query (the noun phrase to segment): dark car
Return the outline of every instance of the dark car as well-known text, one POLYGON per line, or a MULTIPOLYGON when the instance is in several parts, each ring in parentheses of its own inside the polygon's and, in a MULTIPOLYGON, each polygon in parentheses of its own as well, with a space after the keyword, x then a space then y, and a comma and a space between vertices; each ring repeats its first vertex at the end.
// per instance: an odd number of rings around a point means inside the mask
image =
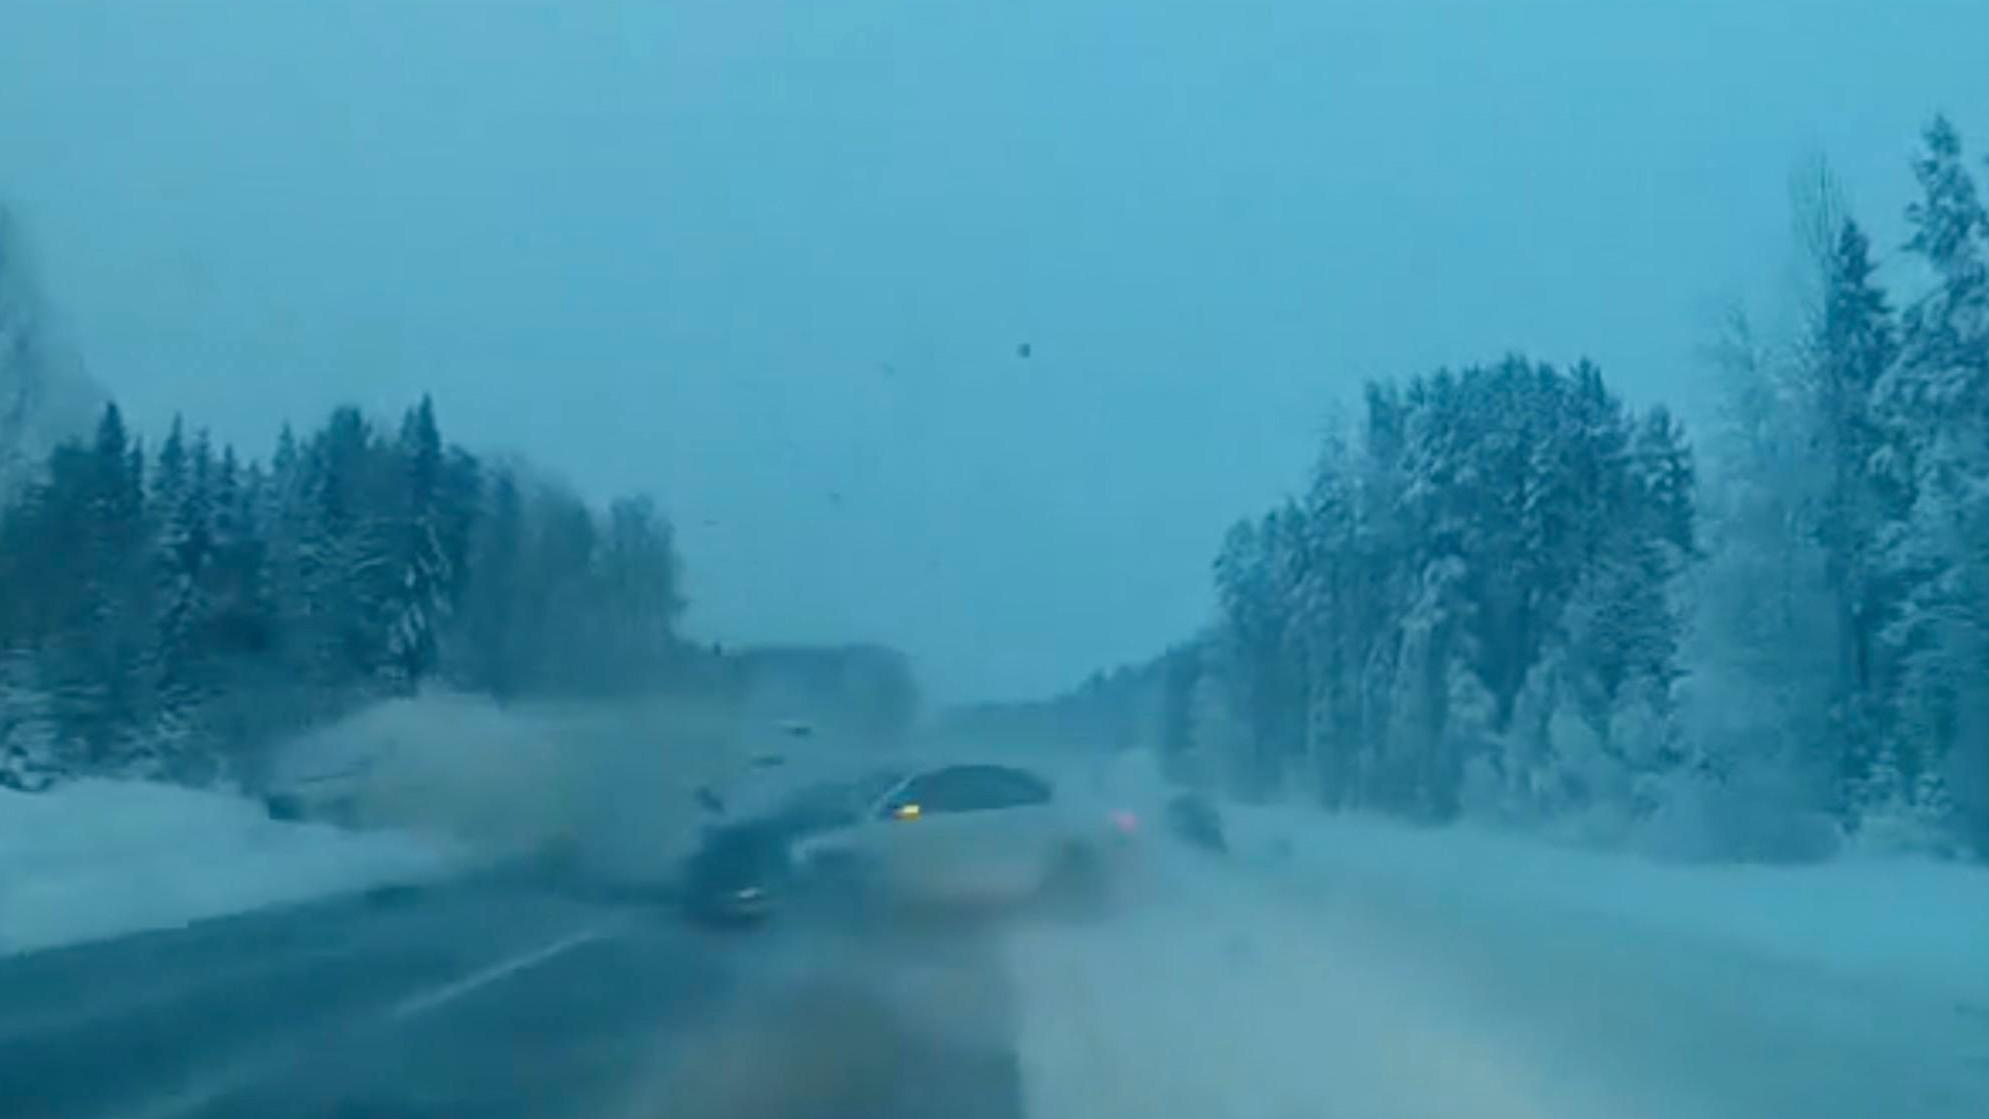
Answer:
MULTIPOLYGON (((821 781, 796 791, 765 815, 707 826, 700 847, 685 861, 683 881, 685 909, 692 917, 709 922, 733 924, 753 923, 767 918, 785 901, 795 885, 792 846, 806 837, 852 824, 870 797, 901 777, 897 771, 876 771, 850 781, 821 781)), ((722 800, 702 798, 710 811, 723 811, 722 800)))
POLYGON ((694 917, 708 921, 749 922, 767 918, 791 878, 788 833, 775 821, 756 821, 747 823, 716 825, 707 829, 700 847, 687 859, 684 872, 684 898, 686 909, 694 917))
POLYGON ((1168 801, 1165 807, 1165 821, 1170 831, 1178 838, 1191 845, 1213 853, 1223 854, 1229 851, 1221 816, 1213 801, 1205 794, 1191 791, 1177 794, 1168 801))

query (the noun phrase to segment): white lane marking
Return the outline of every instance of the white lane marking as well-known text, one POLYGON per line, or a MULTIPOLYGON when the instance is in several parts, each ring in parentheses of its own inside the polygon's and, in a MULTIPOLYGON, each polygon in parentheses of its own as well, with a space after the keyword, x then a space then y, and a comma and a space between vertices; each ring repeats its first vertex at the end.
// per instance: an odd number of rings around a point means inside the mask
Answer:
MULTIPOLYGON (((270 1080, 295 1064, 301 1055, 286 1048, 231 1062, 196 1083, 182 1087, 137 1108, 118 1112, 117 1119, 181 1119, 212 1107, 216 1103, 259 1082, 270 1080)), ((612 924, 585 929, 393 1005, 384 1015, 386 1021, 402 1021, 433 1010, 485 986, 541 964, 581 946, 617 935, 622 929, 612 924)))
POLYGON ((389 1020, 398 1021, 424 1014, 486 986, 533 967, 538 966, 583 945, 607 938, 615 931, 608 927, 597 927, 578 932, 526 953, 500 962, 458 980, 407 999, 393 1006, 385 1015, 389 1020))

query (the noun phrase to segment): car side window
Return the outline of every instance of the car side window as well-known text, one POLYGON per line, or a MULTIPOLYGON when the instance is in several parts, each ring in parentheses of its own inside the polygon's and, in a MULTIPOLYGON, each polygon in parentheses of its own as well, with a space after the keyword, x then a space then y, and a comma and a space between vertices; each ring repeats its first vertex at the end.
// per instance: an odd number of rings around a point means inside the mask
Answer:
POLYGON ((1052 788, 1046 781, 1023 771, 1001 766, 978 765, 949 767, 914 778, 881 806, 880 815, 886 817, 999 810, 1046 803, 1052 799, 1052 788))

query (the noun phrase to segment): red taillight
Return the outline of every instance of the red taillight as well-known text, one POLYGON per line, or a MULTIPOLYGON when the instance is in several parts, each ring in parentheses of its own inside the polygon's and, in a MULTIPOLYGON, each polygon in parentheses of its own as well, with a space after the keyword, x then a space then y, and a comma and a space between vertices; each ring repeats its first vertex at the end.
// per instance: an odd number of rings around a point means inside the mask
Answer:
POLYGON ((1119 811, 1111 814, 1112 823, 1118 831, 1125 835, 1133 835, 1138 829, 1138 817, 1130 811, 1119 811))

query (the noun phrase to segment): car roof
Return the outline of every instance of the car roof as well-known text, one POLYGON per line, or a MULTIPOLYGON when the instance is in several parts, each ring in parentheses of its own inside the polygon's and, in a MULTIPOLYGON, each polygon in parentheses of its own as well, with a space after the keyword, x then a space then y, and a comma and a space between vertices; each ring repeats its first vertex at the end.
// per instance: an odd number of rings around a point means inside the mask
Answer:
POLYGON ((1047 775, 1025 766, 1002 762, 972 761, 953 760, 909 770, 898 779, 879 789, 868 801, 874 806, 898 795, 917 781, 939 775, 956 773, 1021 776, 1039 784, 1047 791, 1054 790, 1055 784, 1047 775))

